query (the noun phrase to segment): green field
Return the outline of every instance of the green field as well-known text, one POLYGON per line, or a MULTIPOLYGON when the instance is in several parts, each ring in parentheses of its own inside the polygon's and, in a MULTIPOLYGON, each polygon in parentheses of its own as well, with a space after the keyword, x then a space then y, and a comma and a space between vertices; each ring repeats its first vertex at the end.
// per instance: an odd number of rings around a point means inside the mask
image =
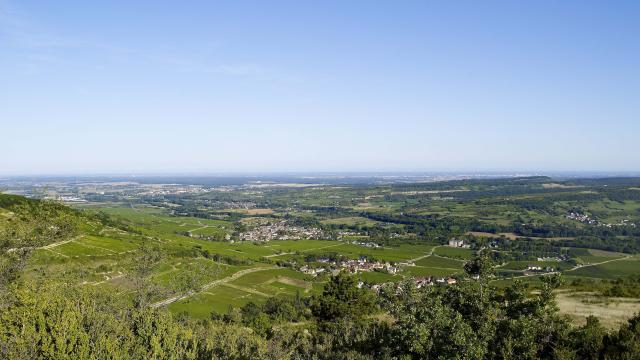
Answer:
MULTIPOLYGON (((365 256, 383 261, 397 262, 406 261, 430 253, 432 245, 405 245, 375 249, 338 241, 314 240, 277 240, 262 244, 256 243, 237 243, 208 241, 180 234, 180 229, 198 225, 200 220, 175 218, 155 209, 107 208, 109 212, 125 217, 158 247, 164 252, 162 259, 154 265, 148 277, 149 281, 165 289, 167 296, 181 294, 181 283, 190 278, 189 282, 198 287, 220 280, 231 279, 199 292, 183 300, 171 303, 168 307, 172 312, 183 312, 197 318, 207 318, 212 311, 225 312, 231 306, 239 306, 250 301, 261 303, 271 296, 294 296, 298 293, 309 295, 320 290, 324 280, 312 277, 290 269, 259 270, 233 279, 235 274, 248 269, 261 268, 267 265, 264 261, 288 258, 300 258, 307 254, 337 253, 344 257, 356 259, 365 256), (238 266, 217 262, 216 255, 253 263, 238 266), (196 250, 200 252, 207 251, 213 259, 192 256, 196 250)), ((119 291, 127 294, 126 284, 117 284, 116 280, 135 270, 135 260, 143 242, 139 236, 112 231, 118 238, 96 235, 86 235, 62 244, 38 251, 38 256, 33 258, 34 263, 42 264, 53 259, 67 267, 83 268, 80 282, 108 286, 126 286, 119 291), (88 261, 98 262, 95 267, 85 267, 88 261), (103 274, 105 268, 110 271, 103 274)), ((400 280, 406 275, 415 273, 448 274, 458 271, 451 266, 460 266, 459 261, 437 257, 421 259, 421 271, 411 270, 399 275, 393 275, 380 272, 364 272, 357 275, 361 281, 369 283, 380 283, 400 280)), ((212 225, 221 227, 229 226, 225 222, 212 221, 212 225)))
POLYGON ((417 266, 428 267, 434 267, 454 269, 461 269, 465 262, 456 259, 450 258, 446 258, 438 256, 430 256, 420 260, 415 263, 417 266))
MULTIPOLYGON (((561 252, 570 256, 568 261, 535 261, 541 255, 513 256, 511 251, 505 251, 506 259, 497 269, 491 284, 501 287, 512 284, 514 276, 534 286, 540 285, 538 276, 522 277, 528 265, 537 265, 562 271, 567 278, 613 279, 640 273, 640 259, 621 252, 598 250, 564 244, 548 250, 549 241, 572 240, 577 237, 535 234, 528 239, 508 226, 521 222, 533 226, 566 226, 575 231, 585 228, 586 224, 566 218, 567 211, 587 212, 602 221, 637 220, 640 201, 631 200, 617 201, 605 198, 573 200, 586 189, 582 186, 532 183, 529 187, 534 193, 514 193, 498 201, 491 196, 464 198, 476 191, 493 191, 503 185, 485 185, 480 182, 422 191, 419 187, 431 185, 412 185, 396 190, 385 187, 314 187, 259 193, 210 193, 183 199, 201 212, 196 216, 176 216, 186 213, 175 204, 170 206, 123 202, 118 203, 79 205, 89 213, 103 211, 125 227, 102 226, 99 222, 86 221, 80 224, 81 236, 36 250, 29 264, 32 277, 43 276, 57 277, 86 286, 91 285, 113 288, 115 292, 129 296, 137 290, 131 279, 142 276, 146 287, 154 287, 153 301, 160 301, 190 293, 188 297, 167 305, 172 312, 184 312, 194 317, 206 318, 213 312, 226 312, 229 306, 239 307, 250 301, 260 303, 272 296, 308 296, 321 291, 329 270, 316 277, 297 271, 304 264, 315 268, 330 267, 318 259, 326 257, 340 260, 366 258, 370 261, 389 262, 400 268, 396 274, 377 271, 355 273, 358 280, 368 284, 395 282, 416 277, 444 277, 464 274, 463 264, 474 257, 476 250, 443 246, 452 235, 428 238, 432 229, 420 227, 432 217, 497 226, 494 230, 472 230, 457 223, 450 229, 467 241, 512 241, 510 246, 529 241, 548 242, 537 246, 552 254, 561 252), (278 240, 251 242, 238 241, 238 232, 281 221, 287 216, 301 222, 298 226, 315 226, 333 229, 333 240, 278 240), (241 210, 226 207, 234 201, 259 201, 265 202, 241 210), (214 211, 206 206, 219 195, 226 204, 214 211), (350 243, 356 239, 382 244, 379 249, 350 243), (337 234, 345 229, 360 235, 339 240, 337 234), (141 275, 139 262, 150 261, 149 269, 141 275), (509 234, 497 240, 491 233, 509 234)), ((10 212, 0 209, 0 224, 13 217, 10 212)), ((618 240, 627 241, 626 235, 618 235, 618 240)), ((504 251, 494 245, 495 252, 504 251)))
MULTIPOLYGON (((362 272, 356 275, 359 280, 370 284, 397 281, 409 277, 443 277, 462 274, 464 262, 473 256, 473 250, 443 246, 405 244, 372 248, 340 241, 318 240, 276 240, 266 243, 226 242, 210 241, 192 236, 197 235, 207 236, 227 233, 232 227, 232 222, 171 216, 159 209, 146 207, 106 208, 109 213, 126 219, 142 236, 106 229, 102 231, 105 235, 85 235, 59 245, 38 251, 33 260, 34 264, 60 264, 82 275, 81 282, 107 284, 123 287, 120 291, 126 294, 128 283, 119 284, 117 280, 135 268, 135 259, 144 239, 151 239, 165 253, 148 276, 151 282, 166 289, 166 296, 182 293, 180 282, 189 278, 193 286, 199 287, 220 280, 225 281, 167 306, 173 312, 183 312, 197 318, 207 318, 213 312, 226 312, 230 306, 240 306, 248 302, 262 303, 270 296, 294 296, 298 293, 309 295, 322 289, 323 277, 314 278, 291 269, 262 269, 233 278, 243 271, 261 268, 276 260, 303 261, 306 255, 336 254, 348 258, 356 259, 361 257, 399 263, 418 259, 413 266, 406 266, 396 275, 379 272, 362 272), (230 265, 216 259, 236 259, 247 263, 243 265, 230 265), (207 259, 201 254, 208 254, 211 258, 207 259)), ((571 249, 577 260, 585 265, 611 260, 615 261, 593 266, 585 266, 565 273, 569 278, 582 277, 609 279, 637 273, 640 266, 639 258, 621 259, 625 254, 597 250, 571 249)), ((500 272, 510 277, 532 264, 567 270, 572 266, 562 262, 512 261, 500 268, 500 272)), ((536 277, 524 279, 536 283, 536 277)), ((501 281, 495 281, 494 285, 501 286, 501 281)))
POLYGON ((613 279, 622 276, 634 275, 640 273, 640 259, 636 256, 628 259, 622 259, 594 266, 587 266, 571 271, 566 272, 566 276, 574 276, 605 279, 613 279))
POLYGON ((311 278, 304 275, 299 272, 288 269, 270 269, 247 274, 232 281, 221 283, 186 299, 170 304, 169 309, 174 312, 184 312, 196 318, 208 318, 212 312, 225 313, 229 307, 238 307, 248 302, 261 303, 271 296, 295 296, 297 292, 304 294, 308 294, 313 291, 313 283, 311 278))
POLYGON ((442 246, 434 249, 434 254, 446 257, 455 258, 466 260, 471 259, 473 255, 473 251, 469 249, 449 247, 447 246, 442 246))

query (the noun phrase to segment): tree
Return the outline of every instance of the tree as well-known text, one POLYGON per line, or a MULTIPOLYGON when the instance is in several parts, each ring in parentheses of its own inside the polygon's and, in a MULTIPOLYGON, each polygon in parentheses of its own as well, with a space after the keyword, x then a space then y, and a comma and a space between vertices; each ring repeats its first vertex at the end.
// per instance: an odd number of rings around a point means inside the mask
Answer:
POLYGON ((486 251, 479 251, 475 257, 471 260, 466 262, 464 266, 465 273, 470 276, 476 276, 483 279, 492 274, 493 274, 493 262, 488 252, 486 251))
POLYGON ((597 318, 593 316, 589 316, 585 325, 574 330, 572 333, 571 339, 573 343, 573 348, 576 349, 576 355, 581 359, 599 359, 604 346, 604 339, 607 333, 605 328, 602 326, 597 318))
POLYGON ((344 272, 340 272, 329 281, 326 285, 322 295, 313 299, 311 308, 314 316, 323 321, 332 321, 341 318, 352 318, 357 319, 371 313, 375 308, 375 303, 373 295, 371 291, 365 288, 358 288, 356 278, 349 275, 344 272))
POLYGON ((464 270, 468 275, 473 277, 477 277, 480 282, 480 293, 482 299, 483 297, 485 284, 489 275, 493 274, 493 262, 490 257, 490 254, 486 251, 479 251, 473 259, 469 261, 464 264, 464 270))
POLYGON ((487 351, 486 346, 479 338, 478 334, 466 320, 463 315, 444 302, 437 290, 427 289, 429 290, 416 292, 414 296, 405 298, 401 305, 393 308, 391 313, 395 319, 392 338, 392 344, 396 344, 399 354, 415 359, 443 358, 476 359, 482 358, 487 351))
POLYGON ((606 358, 615 359, 637 359, 640 352, 640 313, 638 313, 625 324, 621 326, 617 333, 611 334, 605 338, 606 358))

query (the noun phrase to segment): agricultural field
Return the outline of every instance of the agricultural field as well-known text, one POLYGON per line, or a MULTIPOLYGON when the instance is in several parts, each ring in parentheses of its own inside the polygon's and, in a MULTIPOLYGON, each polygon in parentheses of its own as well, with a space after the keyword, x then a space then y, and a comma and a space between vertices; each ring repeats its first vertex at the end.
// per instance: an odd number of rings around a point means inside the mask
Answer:
MULTIPOLYGON (((108 209, 112 213, 137 215, 127 217, 136 227, 153 226, 152 230, 142 232, 155 235, 154 242, 164 253, 162 260, 154 265, 147 277, 148 281, 163 288, 167 298, 188 290, 183 283, 188 283, 203 290, 176 301, 167 304, 170 310, 198 318, 208 317, 212 311, 225 312, 231 306, 240 306, 248 302, 261 303, 271 296, 308 296, 319 291, 327 277, 315 278, 292 269, 280 268, 268 262, 287 255, 332 251, 346 258, 357 259, 363 256, 392 262, 409 261, 414 258, 428 255, 433 247, 428 245, 405 245, 372 249, 339 241, 321 240, 308 240, 272 241, 264 244, 219 242, 206 241, 176 234, 175 220, 162 214, 155 209, 121 210, 108 209), (188 253, 194 249, 249 262, 243 265, 232 265, 201 257, 194 258, 188 253)), ((94 235, 88 235, 38 250, 33 260, 34 267, 52 263, 52 258, 67 268, 79 268, 93 262, 95 267, 84 268, 78 279, 78 283, 96 286, 123 286, 118 291, 126 292, 131 284, 117 282, 126 274, 135 270, 134 260, 142 245, 140 238, 123 236, 116 238, 94 235)), ((364 272, 357 275, 359 280, 372 284, 400 280, 413 275, 447 275, 461 272, 461 262, 434 256, 421 259, 418 266, 422 272, 411 269, 395 275, 378 272, 364 272)))
POLYGON ((580 277, 606 279, 614 279, 616 278, 640 273, 640 258, 637 256, 605 260, 598 265, 589 266, 585 266, 572 270, 567 271, 565 275, 573 277, 575 276, 580 277))
POLYGON ((441 256, 446 257, 464 260, 468 260, 472 258, 474 252, 469 249, 460 248, 456 248, 445 246, 440 246, 434 250, 434 254, 441 256))
MULTIPOLYGON (((199 319, 210 318, 212 311, 221 314, 250 302, 262 304, 272 297, 307 297, 321 293, 325 283, 339 271, 351 272, 363 286, 427 279, 465 279, 465 264, 482 252, 491 256, 494 269, 490 284, 502 289, 518 280, 529 284, 532 292, 541 287, 541 276, 561 272, 569 285, 580 279, 603 282, 640 274, 640 233, 634 223, 640 223, 640 194, 632 180, 621 185, 528 178, 521 180, 467 180, 418 184, 335 186, 316 184, 293 186, 226 187, 220 192, 213 188, 193 194, 182 192, 171 196, 135 197, 135 184, 108 200, 79 203, 72 205, 88 218, 79 223, 80 231, 71 238, 37 247, 26 268, 30 278, 51 277, 84 286, 104 288, 132 299, 145 292, 148 304, 199 319), (447 246, 450 239, 461 240, 465 247, 447 246), (252 233, 250 241, 240 237, 252 233)), ((586 313, 611 314, 611 325, 635 308, 634 299, 623 298, 604 301, 608 308, 590 298, 584 301, 562 293, 561 309, 579 322, 586 313)), ((0 207, 0 225, 13 217, 12 212, 0 207)), ((92 190, 82 189, 75 196, 91 196, 92 190)), ((154 184, 151 191, 164 188, 154 184)))

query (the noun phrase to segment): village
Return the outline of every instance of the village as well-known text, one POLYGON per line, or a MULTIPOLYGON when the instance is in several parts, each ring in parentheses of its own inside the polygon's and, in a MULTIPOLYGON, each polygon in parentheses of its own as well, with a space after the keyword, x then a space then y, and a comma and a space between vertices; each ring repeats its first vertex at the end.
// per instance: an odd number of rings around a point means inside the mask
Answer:
POLYGON ((350 243, 355 245, 362 246, 370 248, 380 248, 382 247, 378 244, 374 242, 369 242, 355 241, 356 240, 350 242, 350 243))
POLYGON ((321 229, 317 228, 308 228, 289 224, 285 219, 274 223, 258 226, 248 231, 239 233, 238 237, 240 240, 247 241, 264 242, 272 240, 288 240, 311 239, 322 239, 325 235, 321 229))
POLYGON ((316 276, 327 271, 334 273, 345 271, 352 274, 356 274, 360 272, 379 271, 383 271, 392 275, 397 273, 400 269, 399 267, 389 262, 370 261, 365 257, 361 257, 358 260, 352 259, 337 261, 332 260, 328 258, 322 258, 316 259, 316 262, 323 263, 323 266, 313 267, 309 265, 304 265, 298 269, 305 274, 309 275, 316 276))
MULTIPOLYGON (((365 258, 361 258, 357 260, 352 259, 338 262, 330 260, 326 258, 321 258, 316 260, 329 266, 313 267, 309 265, 304 265, 299 268, 302 273, 315 277, 324 274, 328 274, 335 275, 341 271, 345 271, 351 274, 356 274, 361 272, 378 271, 383 271, 393 275, 397 273, 402 269, 398 266, 387 262, 380 262, 378 261, 370 262, 365 258)), ((453 277, 437 277, 416 277, 411 279, 417 288, 421 288, 426 286, 441 285, 443 286, 456 284, 458 280, 453 277)), ((367 287, 378 293, 384 286, 395 286, 398 292, 400 283, 394 283, 390 282, 378 284, 369 284, 359 280, 358 287, 367 287)))
MULTIPOLYGON (((421 277, 417 278, 413 278, 413 282, 417 289, 429 286, 433 286, 437 285, 442 286, 454 285, 458 282, 456 278, 450 277, 421 277)), ((391 282, 379 284, 372 284, 368 285, 363 282, 359 282, 357 286, 361 288, 366 286, 372 290, 378 295, 385 287, 394 289, 396 293, 402 292, 402 287, 401 283, 391 283, 391 282)))
POLYGON ((593 225, 597 223, 597 221, 589 216, 588 214, 583 214, 572 212, 570 212, 567 216, 568 219, 574 220, 587 224, 593 225))
POLYGON ((554 272, 557 270, 554 268, 549 266, 535 265, 530 265, 529 264, 524 272, 524 275, 528 275, 532 273, 549 273, 554 272))
POLYGON ((611 228, 617 226, 627 226, 636 227, 635 223, 629 221, 629 219, 623 219, 616 223, 607 223, 601 222, 591 217, 587 214, 583 214, 572 212, 570 212, 566 217, 569 219, 578 221, 586 224, 606 227, 611 228))

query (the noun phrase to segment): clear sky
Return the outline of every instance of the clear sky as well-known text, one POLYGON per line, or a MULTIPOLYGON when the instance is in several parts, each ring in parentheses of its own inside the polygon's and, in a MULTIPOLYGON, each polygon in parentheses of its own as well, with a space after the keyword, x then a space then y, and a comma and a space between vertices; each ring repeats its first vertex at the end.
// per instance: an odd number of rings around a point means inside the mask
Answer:
POLYGON ((640 167, 640 1, 268 1, 50 1, 0 0, 0 174, 24 174, 267 171, 317 171, 568 170, 639 171, 640 167))

